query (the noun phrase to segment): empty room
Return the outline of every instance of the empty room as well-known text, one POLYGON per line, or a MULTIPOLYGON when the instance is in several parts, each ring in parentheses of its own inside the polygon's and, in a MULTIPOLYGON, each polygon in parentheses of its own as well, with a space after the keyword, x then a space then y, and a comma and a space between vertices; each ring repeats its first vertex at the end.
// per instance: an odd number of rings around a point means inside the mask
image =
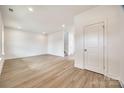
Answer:
POLYGON ((124 5, 0 5, 0 88, 123 88, 124 86, 124 54, 123 50, 124 46, 123 42, 124 38, 124 5))

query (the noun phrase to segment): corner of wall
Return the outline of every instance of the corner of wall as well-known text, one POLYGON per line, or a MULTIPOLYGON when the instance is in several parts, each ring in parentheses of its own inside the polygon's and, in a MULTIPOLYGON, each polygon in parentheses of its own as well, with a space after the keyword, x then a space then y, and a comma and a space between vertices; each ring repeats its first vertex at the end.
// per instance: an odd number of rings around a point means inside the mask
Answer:
POLYGON ((107 76, 107 77, 117 80, 121 81, 120 80, 120 76, 116 76, 108 73, 107 76))
POLYGON ((0 76, 2 71, 4 63, 4 59, 5 58, 1 57, 0 66, 0 76))
POLYGON ((122 88, 124 88, 124 82, 123 81, 119 81, 121 85, 122 88))

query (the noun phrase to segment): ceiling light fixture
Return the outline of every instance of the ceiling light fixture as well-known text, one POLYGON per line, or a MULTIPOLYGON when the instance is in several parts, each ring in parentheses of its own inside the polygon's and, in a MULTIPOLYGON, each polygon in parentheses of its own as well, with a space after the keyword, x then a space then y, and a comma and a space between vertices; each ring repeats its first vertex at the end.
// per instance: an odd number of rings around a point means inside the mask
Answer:
POLYGON ((16 28, 21 29, 21 27, 19 26, 16 28))
POLYGON ((42 34, 46 34, 46 32, 42 32, 42 34))
POLYGON ((30 7, 27 9, 31 12, 33 12, 33 8, 30 7))
POLYGON ((65 24, 63 24, 62 26, 64 29, 65 25, 65 24))

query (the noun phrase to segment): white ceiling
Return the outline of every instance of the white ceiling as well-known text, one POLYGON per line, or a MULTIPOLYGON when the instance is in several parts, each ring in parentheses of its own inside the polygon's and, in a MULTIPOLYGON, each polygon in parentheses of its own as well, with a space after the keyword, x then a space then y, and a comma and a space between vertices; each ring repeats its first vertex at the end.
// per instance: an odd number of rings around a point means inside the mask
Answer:
POLYGON ((84 6, 86 5, 78 6, 72 6, 63 5, 65 6, 57 5, 59 6, 52 5, 47 6, 43 5, 27 6, 21 5, 13 6, 3 5, 5 6, 0 6, 0 10, 1 10, 4 23, 5 27, 8 27, 16 29, 19 27, 21 27, 21 30, 25 31, 42 32, 50 33, 62 30, 61 24, 65 24, 65 26, 71 25, 73 22, 73 17, 78 14, 89 9, 95 7, 93 6, 84 6), (34 11, 32 12, 31 13, 28 9, 29 7, 33 8, 34 11), (15 11, 13 12, 11 12, 7 9, 11 8, 15 11))

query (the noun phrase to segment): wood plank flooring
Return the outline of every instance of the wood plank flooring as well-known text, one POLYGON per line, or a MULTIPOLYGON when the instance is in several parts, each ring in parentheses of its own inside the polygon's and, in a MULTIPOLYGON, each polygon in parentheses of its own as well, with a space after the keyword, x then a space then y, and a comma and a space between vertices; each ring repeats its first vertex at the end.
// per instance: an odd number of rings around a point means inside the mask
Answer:
POLYGON ((103 75, 93 72, 86 70, 82 70, 74 67, 74 61, 69 59, 55 56, 49 55, 41 55, 37 56, 23 58, 20 58, 16 59, 6 60, 5 63, 2 74, 0 77, 0 87, 3 88, 101 88, 117 88, 121 87, 119 82, 116 80, 111 79, 109 80, 105 80, 103 75))

